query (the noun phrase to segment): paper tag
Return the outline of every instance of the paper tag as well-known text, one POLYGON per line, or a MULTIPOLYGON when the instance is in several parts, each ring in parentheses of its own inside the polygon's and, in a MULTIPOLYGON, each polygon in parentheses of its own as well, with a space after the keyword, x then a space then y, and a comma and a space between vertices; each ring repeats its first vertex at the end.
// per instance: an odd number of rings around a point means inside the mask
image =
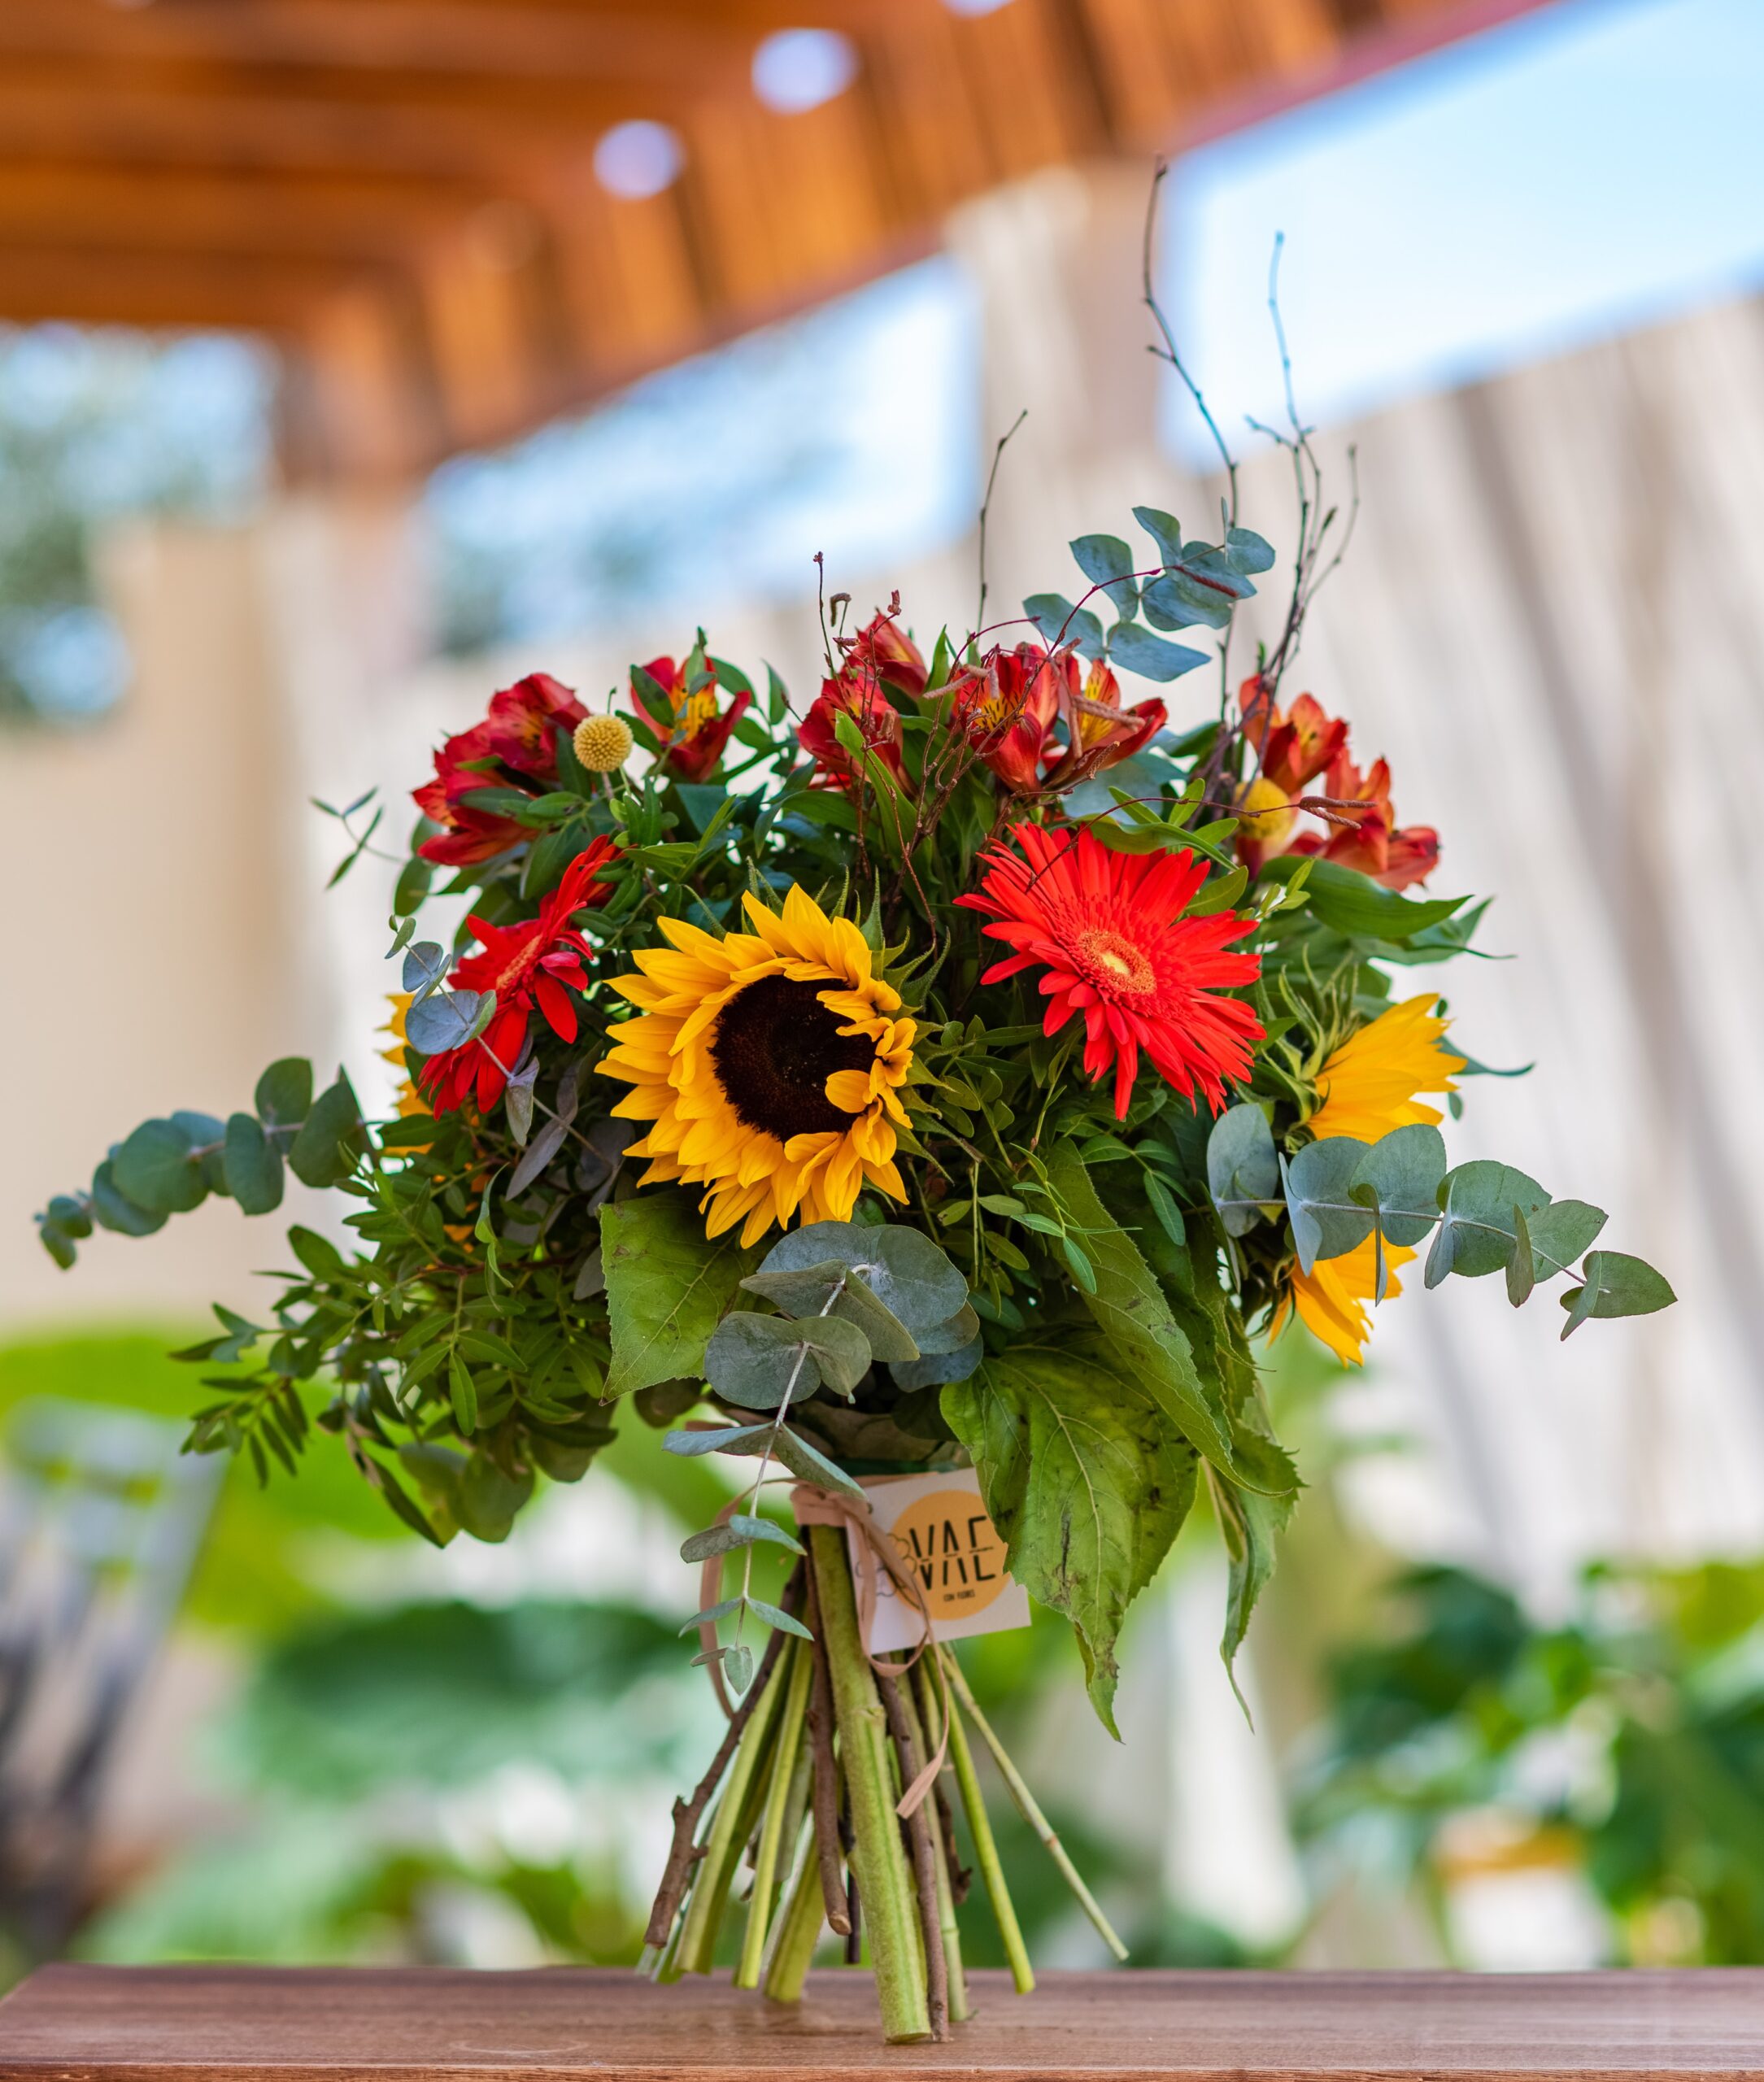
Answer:
MULTIPOLYGON (((971 1469, 921 1475, 869 1478, 861 1482, 879 1530, 891 1538, 903 1565, 917 1576, 939 1638, 959 1638, 1025 1627, 1030 1622, 1027 1593, 1004 1569, 1005 1548, 981 1500, 977 1476, 971 1469)), ((923 1620, 871 1553, 868 1558, 878 1577, 878 1594, 868 1646, 872 1653, 916 1647, 923 1636, 923 1620)), ((854 1572, 865 1566, 859 1535, 848 1528, 847 1535, 854 1572)))

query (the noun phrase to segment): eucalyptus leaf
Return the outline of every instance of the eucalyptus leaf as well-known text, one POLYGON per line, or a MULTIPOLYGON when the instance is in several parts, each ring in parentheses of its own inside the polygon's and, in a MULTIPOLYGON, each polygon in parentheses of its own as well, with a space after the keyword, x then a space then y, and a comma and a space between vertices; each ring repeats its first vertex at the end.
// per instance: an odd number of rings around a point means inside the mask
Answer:
POLYGON ((821 1315, 836 1293, 830 1313, 855 1324, 865 1334, 874 1359, 891 1363, 910 1361, 917 1356, 921 1348, 903 1323, 878 1300, 864 1281, 849 1274, 840 1261, 830 1258, 799 1269, 764 1271, 751 1275, 740 1283, 743 1289, 772 1302, 791 1315, 800 1318, 821 1315))
POLYGON ((1134 518, 1156 542, 1162 561, 1167 565, 1177 560, 1182 554, 1182 541, 1179 525, 1173 516, 1160 510, 1146 506, 1136 506, 1132 510, 1134 518))
POLYGON ((1368 1148, 1348 1181, 1348 1196, 1360 1204, 1379 1210, 1383 1235, 1388 1244, 1413 1247, 1431 1232, 1438 1221, 1438 1189, 1448 1165, 1444 1142, 1436 1126, 1415 1122, 1391 1130, 1368 1148))
POLYGON ((1604 1211, 1580 1200, 1552 1200, 1547 1206, 1527 1217, 1533 1254, 1540 1277, 1548 1278, 1570 1267, 1592 1246, 1605 1226, 1607 1217, 1604 1211))
POLYGON ((285 1191, 281 1156, 255 1115, 242 1112, 232 1114, 226 1125, 223 1156, 229 1191, 246 1215, 270 1213, 280 1204, 285 1191))
POLYGON ((288 1151, 287 1162, 302 1183, 320 1190, 336 1186, 352 1174, 363 1141, 359 1108, 349 1079, 340 1072, 337 1081, 320 1095, 312 1105, 288 1151))
POLYGON ((1269 1122, 1260 1107, 1245 1101, 1225 1110, 1216 1121, 1208 1137, 1206 1161, 1209 1191, 1228 1235, 1242 1235, 1253 1227, 1268 1206, 1279 1203, 1282 1175, 1269 1122))
POLYGON ((446 1052, 464 1044, 470 1038, 482 1003, 481 995, 468 991, 438 991, 412 1004, 406 1017, 406 1035, 410 1047, 425 1056, 446 1052))
POLYGON ((274 1061, 259 1078, 253 1097, 255 1111, 266 1128, 296 1126, 305 1119, 311 1104, 315 1079, 311 1063, 304 1058, 290 1057, 274 1061))
POLYGON ((667 1450, 682 1457, 697 1457, 713 1452, 749 1449, 749 1443, 773 1431, 769 1423, 714 1427, 701 1431, 682 1431, 668 1433, 663 1443, 667 1450))
POLYGON ((1107 651, 1111 663, 1133 675, 1161 683, 1168 682, 1209 661, 1208 654, 1194 647, 1172 644, 1131 623, 1121 623, 1110 632, 1107 651))
POLYGON ((926 1356, 912 1361, 892 1363, 890 1371, 897 1387, 908 1392, 968 1380, 986 1357, 983 1339, 978 1331, 969 1342, 948 1352, 926 1356))
POLYGON ((681 1558, 690 1563, 699 1563, 709 1557, 761 1543, 777 1544, 799 1555, 804 1550, 793 1535, 769 1519, 738 1512, 722 1524, 688 1537, 680 1549, 681 1558))
POLYGON ((703 1356, 704 1373, 719 1398, 747 1409, 776 1409, 783 1400, 804 1400, 825 1384, 847 1395, 868 1370, 870 1357, 868 1342, 856 1326, 832 1317, 796 1320, 738 1310, 724 1318, 708 1341, 703 1356))
POLYGON ((1371 1232, 1372 1217, 1349 1200, 1349 1187, 1369 1149, 1365 1143, 1348 1137, 1328 1137, 1308 1144, 1290 1160, 1282 1159, 1281 1169, 1289 1218, 1301 1271, 1309 1275, 1318 1261, 1337 1258, 1357 1248, 1371 1232))
POLYGON ((921 1334, 918 1342, 920 1353, 927 1357, 946 1355, 960 1350, 973 1343, 980 1335, 980 1319, 971 1304, 968 1304, 945 1322, 921 1334))
POLYGON ((1549 1195, 1537 1182, 1521 1172, 1492 1161, 1479 1160, 1459 1166, 1447 1174, 1437 1193, 1443 1215, 1426 1265, 1425 1284, 1431 1291, 1452 1272, 1470 1278, 1487 1276, 1505 1270, 1516 1243, 1513 1210, 1518 1206, 1530 1222, 1548 1204, 1549 1195))
POLYGON ((138 1126, 116 1151, 111 1162, 115 1186, 128 1199, 148 1212, 163 1215, 193 1210, 207 1195, 201 1161, 193 1156, 191 1139, 186 1130, 169 1119, 154 1119, 138 1126))
POLYGON ((762 1600, 750 1596, 747 1601, 749 1608, 764 1622, 774 1629, 805 1640, 812 1640, 813 1636, 805 1624, 778 1607, 762 1600))
POLYGON ((1654 1313, 1672 1305, 1677 1297, 1670 1284, 1657 1270, 1637 1257, 1609 1251, 1592 1251, 1584 1261, 1583 1286, 1561 1297, 1569 1316, 1561 1334, 1563 1339, 1588 1318, 1614 1318, 1654 1313))
POLYGON ((98 1166, 93 1178, 91 1195, 92 1213, 98 1224, 108 1230, 138 1238, 153 1234, 163 1226, 168 1216, 142 1208, 124 1194, 115 1183, 111 1163, 108 1161, 98 1166))
POLYGON ((967 1282, 952 1259, 921 1231, 903 1226, 830 1222, 811 1224, 787 1234, 770 1248, 760 1269, 764 1273, 800 1270, 833 1261, 859 1276, 879 1301, 915 1336, 920 1329, 932 1329, 959 1311, 968 1298, 967 1282))
POLYGON ((437 942, 420 942, 406 949, 400 979, 403 991, 413 994, 413 1007, 439 987, 445 978, 449 965, 446 950, 437 942))

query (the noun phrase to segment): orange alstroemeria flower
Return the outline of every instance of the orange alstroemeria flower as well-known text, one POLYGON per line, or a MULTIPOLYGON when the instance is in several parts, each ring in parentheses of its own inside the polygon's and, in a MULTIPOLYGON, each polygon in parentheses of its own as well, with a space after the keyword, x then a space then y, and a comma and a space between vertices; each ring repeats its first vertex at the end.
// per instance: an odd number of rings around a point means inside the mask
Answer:
POLYGON ((1119 686, 1113 671, 1102 660, 1093 661, 1080 685, 1078 660, 1069 651, 1063 656, 1061 712, 1067 730, 1067 749, 1043 782, 1049 789, 1065 790, 1129 758, 1143 747, 1168 721, 1168 710, 1163 700, 1153 698, 1123 709, 1119 686))
POLYGON ((666 723, 651 713, 642 699, 634 676, 629 695, 634 712, 660 743, 661 763, 679 778, 690 783, 707 781, 721 760, 736 725, 753 699, 746 689, 734 693, 723 708, 715 681, 707 682, 694 692, 688 692, 686 665, 665 656, 650 660, 642 669, 666 695, 673 711, 673 721, 666 723))
POLYGON ((1012 792, 1028 795, 1040 791, 1042 761, 1061 706, 1062 677, 1056 660, 1036 642, 1026 641, 995 651, 977 665, 964 667, 951 681, 952 716, 974 752, 1012 792))
POLYGON ((1438 862, 1438 833, 1430 827, 1396 828, 1391 799, 1389 769, 1382 757, 1363 775, 1351 756, 1347 721, 1330 717, 1312 695, 1304 693, 1283 712, 1260 677, 1251 676, 1239 690, 1245 741, 1258 753, 1259 770, 1240 791, 1236 806, 1238 855, 1253 874, 1268 860, 1288 852, 1322 857, 1365 874, 1384 886, 1397 890, 1426 878, 1438 862), (1323 834, 1298 830, 1300 815, 1322 815, 1328 829, 1323 834))

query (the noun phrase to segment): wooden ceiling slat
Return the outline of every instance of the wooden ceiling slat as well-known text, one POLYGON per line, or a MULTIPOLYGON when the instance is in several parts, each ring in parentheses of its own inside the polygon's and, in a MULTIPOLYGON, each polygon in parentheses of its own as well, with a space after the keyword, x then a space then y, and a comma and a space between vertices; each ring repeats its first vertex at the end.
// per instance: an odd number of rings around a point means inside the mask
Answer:
POLYGON ((129 248, 230 253, 243 257, 307 255, 316 259, 400 260, 413 246, 442 236, 473 211, 492 205, 497 191, 486 185, 327 175, 301 176, 237 174, 220 181, 197 172, 11 162, 0 158, 0 248, 16 240, 37 246, 50 242, 72 250, 129 248))
POLYGON ((1064 160, 1144 155, 1540 3, 1542 0, 1013 0, 983 17, 960 18, 940 0, 0 0, 0 316, 264 329, 288 346, 287 455, 293 468, 338 477, 418 471, 464 444, 502 439, 642 372, 931 250, 947 211, 990 186, 1064 160), (853 90, 794 116, 762 108, 749 76, 758 40, 774 28, 823 24, 847 30, 862 59, 853 90), (635 116, 673 124, 687 148, 682 180, 648 201, 616 200, 595 182, 592 155, 608 126, 635 116))

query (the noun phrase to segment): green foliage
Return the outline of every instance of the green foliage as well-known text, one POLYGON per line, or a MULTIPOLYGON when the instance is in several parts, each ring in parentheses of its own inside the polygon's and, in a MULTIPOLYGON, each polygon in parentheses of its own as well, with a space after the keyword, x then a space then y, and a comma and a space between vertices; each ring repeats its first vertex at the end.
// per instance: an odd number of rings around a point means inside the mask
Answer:
POLYGON ((1608 1908, 1613 1962, 1630 1965, 1751 1964, 1764 1958, 1764 1565, 1718 1562, 1680 1570, 1596 1566, 1585 1575, 1576 1609, 1558 1625, 1541 1625, 1503 1588, 1453 1568, 1413 1570, 1391 1586, 1396 1613, 1334 1662, 1325 1745, 1296 1810, 1303 1833, 1348 1857, 1375 1818, 1426 1896, 1437 1903, 1450 1881, 1446 1845, 1454 1818, 1470 1810, 1499 1818, 1510 1838, 1553 1862, 1576 1865, 1608 1908))
POLYGON ((1156 1574, 1190 1509, 1195 1493, 1196 1455, 1170 1424, 1164 1405, 1131 1375, 1117 1373, 1105 1347, 1067 1339, 1057 1346, 1021 1343, 987 1361, 972 1379, 943 1390, 943 1410, 978 1469, 985 1504, 1007 1547, 1009 1569, 1035 1598, 1069 1618, 1078 1638, 1091 1698, 1104 1725, 1115 1733, 1113 1703, 1118 1675, 1114 1649, 1129 1603, 1156 1574))
POLYGON ((612 1326, 612 1353, 606 1386, 608 1396, 621 1396, 673 1378, 701 1378, 706 1344, 753 1261, 730 1235, 708 1242, 690 1196, 682 1191, 660 1191, 603 1205, 599 1214, 602 1261, 612 1326))

